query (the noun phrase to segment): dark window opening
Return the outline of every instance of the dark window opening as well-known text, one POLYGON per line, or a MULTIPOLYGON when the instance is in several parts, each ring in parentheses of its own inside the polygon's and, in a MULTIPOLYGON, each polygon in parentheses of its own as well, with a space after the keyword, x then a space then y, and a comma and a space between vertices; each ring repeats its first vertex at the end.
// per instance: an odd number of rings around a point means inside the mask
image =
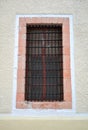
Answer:
POLYGON ((25 83, 25 100, 30 101, 62 101, 63 99, 63 60, 62 41, 62 25, 56 25, 52 24, 54 25, 27 25, 27 32, 26 37, 27 35, 26 42, 26 66, 25 83))

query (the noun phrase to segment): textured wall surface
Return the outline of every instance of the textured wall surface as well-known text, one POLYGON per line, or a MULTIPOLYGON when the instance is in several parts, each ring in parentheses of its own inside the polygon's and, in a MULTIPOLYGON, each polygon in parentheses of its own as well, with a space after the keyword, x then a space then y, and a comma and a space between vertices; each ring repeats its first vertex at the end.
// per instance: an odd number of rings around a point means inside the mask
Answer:
POLYGON ((26 130, 24 129, 29 130, 40 130, 38 129, 45 130, 60 130, 58 129, 63 130, 75 130, 73 129, 78 130, 88 130, 88 121, 85 117, 85 119, 81 118, 82 119, 76 118, 72 118, 74 119, 68 118, 61 118, 61 117, 56 119, 52 119, 52 121, 50 118, 46 119, 40 119, 38 118, 37 120, 33 118, 27 118, 29 117, 24 118, 20 117, 16 118, 17 117, 10 118, 12 117, 8 117, 6 118, 2 118, 2 120, 0 120, 0 129, 3 130, 19 130, 17 129, 26 130), (74 127, 73 125, 74 123, 74 127))
POLYGON ((75 60, 74 58, 75 64, 75 77, 76 97, 76 111, 80 113, 81 112, 88 112, 88 77, 88 57, 87 59, 88 51, 88 18, 87 14, 88 10, 88 0, 82 1, 84 0, 40 0, 42 1, 36 0, 0 0, 0 112, 11 112, 12 108, 12 103, 13 79, 13 70, 14 52, 15 36, 16 16, 16 15, 23 14, 61 14, 69 14, 73 15, 73 19, 74 27, 73 25, 74 35, 74 54, 75 60))

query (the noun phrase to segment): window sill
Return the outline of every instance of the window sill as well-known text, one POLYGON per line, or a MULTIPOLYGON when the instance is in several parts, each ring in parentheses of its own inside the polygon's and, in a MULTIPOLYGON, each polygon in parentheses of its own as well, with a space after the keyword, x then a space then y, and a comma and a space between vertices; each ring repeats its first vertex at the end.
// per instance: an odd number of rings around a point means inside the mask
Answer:
POLYGON ((64 110, 66 109, 60 109, 62 110, 56 109, 15 109, 12 111, 12 115, 16 116, 14 115, 20 116, 21 115, 33 117, 41 117, 54 116, 66 116, 64 115, 69 116, 75 114, 75 111, 70 109, 64 110))
POLYGON ((58 109, 56 110, 61 109, 72 109, 72 105, 71 101, 67 101, 66 103, 66 101, 60 102, 56 101, 58 102, 54 101, 56 102, 28 102, 24 101, 26 102, 17 102, 16 107, 16 108, 23 109, 58 109))

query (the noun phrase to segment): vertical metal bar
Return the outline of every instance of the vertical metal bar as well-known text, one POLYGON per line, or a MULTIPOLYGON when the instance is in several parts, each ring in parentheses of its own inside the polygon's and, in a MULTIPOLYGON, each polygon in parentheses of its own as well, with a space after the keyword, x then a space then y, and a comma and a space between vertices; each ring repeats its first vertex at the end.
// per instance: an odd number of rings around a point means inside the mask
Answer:
MULTIPOLYGON (((31 49, 31 44, 28 44, 28 63, 29 61, 28 65, 29 63, 27 70, 28 68, 29 74, 28 78, 29 76, 28 81, 29 82, 27 87, 29 88, 28 95, 28 99, 32 98, 31 97, 31 71, 30 73, 31 65, 31 61, 30 56, 31 58, 31 51, 30 53, 31 49)), ((30 35, 32 34, 29 34, 29 41, 30 39, 30 35)))
POLYGON ((46 70, 45 57, 45 48, 42 48, 42 57, 43 69, 43 99, 45 99, 46 95, 46 70))
MULTIPOLYGON (((30 83, 28 87, 30 88, 29 99, 30 101, 32 98, 32 81, 33 83, 32 78, 32 40, 31 42, 30 40, 31 44, 29 43, 30 48, 29 49, 30 53, 29 51, 30 56, 29 54, 30 62, 31 66, 30 64, 30 71, 29 69, 30 73, 30 83)), ((32 39, 32 33, 30 31, 30 39, 32 39)))
POLYGON ((51 38, 51 56, 53 56, 53 41, 52 36, 53 38, 53 31, 50 36, 51 36, 50 40, 51 38))
POLYGON ((43 94, 42 97, 44 101, 46 97, 46 65, 45 60, 46 56, 46 52, 45 45, 46 47, 45 38, 46 38, 45 34, 43 34, 42 41, 42 46, 43 44, 42 51, 42 58, 43 72, 43 94))
POLYGON ((55 91, 56 95, 55 96, 57 101, 58 97, 57 93, 59 92, 58 89, 58 73, 57 68, 58 70, 58 64, 57 66, 58 62, 57 53, 58 53, 56 49, 58 48, 56 48, 57 44, 57 31, 56 29, 55 38, 55 55, 56 59, 55 62, 55 66, 57 69, 56 68, 55 73, 56 79, 55 77, 56 85, 55 83, 56 87, 55 85, 55 91))
MULTIPOLYGON (((26 48, 27 46, 27 60, 28 58, 27 63, 26 73, 27 85, 27 92, 25 93, 28 93, 27 96, 27 100, 29 97, 29 87, 28 88, 29 84, 28 76, 29 74, 28 68, 29 60, 29 48, 28 47, 29 43, 28 42, 26 48)), ((27 38, 27 40, 29 36, 30 38, 30 34, 27 38)), ((28 31, 28 28, 27 29, 28 31)))
POLYGON ((51 53, 50 58, 51 62, 50 67, 51 65, 50 72, 51 72, 50 79, 50 89, 51 87, 50 92, 51 96, 50 94, 50 100, 53 100, 53 90, 54 84, 53 86, 54 76, 53 78, 54 73, 52 75, 52 72, 55 72, 53 70, 54 65, 53 60, 54 52, 53 41, 54 43, 53 38, 53 29, 52 27, 51 34, 51 53), (51 59, 51 57, 52 57, 52 58, 51 59))

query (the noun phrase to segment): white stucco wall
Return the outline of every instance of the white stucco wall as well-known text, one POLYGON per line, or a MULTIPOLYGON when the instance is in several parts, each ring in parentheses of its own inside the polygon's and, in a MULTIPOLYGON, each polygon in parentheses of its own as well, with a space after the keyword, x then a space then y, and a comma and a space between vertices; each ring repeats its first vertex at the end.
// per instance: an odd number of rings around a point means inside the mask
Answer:
POLYGON ((69 14, 73 16, 73 22, 74 40, 74 52, 75 72, 75 76, 76 104, 76 112, 79 113, 83 112, 84 113, 88 112, 88 77, 88 72, 87 74, 88 68, 88 62, 87 58, 88 52, 88 18, 87 14, 88 10, 88 0, 82 1, 84 0, 24 0, 0 0, 0 112, 2 113, 11 112, 12 110, 13 82, 13 75, 14 57, 14 53, 15 37, 16 17, 16 15, 29 14, 27 15, 36 14, 40 14, 38 15, 44 14, 48 14, 69 15, 69 14))

